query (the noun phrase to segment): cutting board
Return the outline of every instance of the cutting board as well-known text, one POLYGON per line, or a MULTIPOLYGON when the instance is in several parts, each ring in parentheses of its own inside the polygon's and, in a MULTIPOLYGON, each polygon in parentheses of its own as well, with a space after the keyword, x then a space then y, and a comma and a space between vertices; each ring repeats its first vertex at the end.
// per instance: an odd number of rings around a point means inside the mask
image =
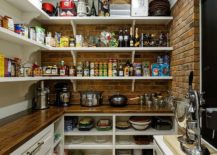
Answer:
MULTIPOLYGON (((180 144, 177 139, 178 136, 176 135, 170 135, 166 136, 163 136, 164 141, 165 143, 174 154, 175 155, 186 155, 181 149, 180 144)), ((211 155, 217 155, 217 152, 209 147, 208 145, 207 147, 209 150, 211 155)))

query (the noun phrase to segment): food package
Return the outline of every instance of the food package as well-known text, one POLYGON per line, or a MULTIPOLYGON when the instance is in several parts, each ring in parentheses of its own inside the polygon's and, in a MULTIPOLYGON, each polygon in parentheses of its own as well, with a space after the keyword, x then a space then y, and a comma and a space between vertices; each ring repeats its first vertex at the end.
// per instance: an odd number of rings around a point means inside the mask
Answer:
POLYGON ((4 16, 2 21, 2 25, 3 27, 12 31, 14 31, 14 22, 12 18, 7 16, 4 16))
POLYGON ((69 47, 69 38, 64 36, 60 38, 60 47, 69 47))
POLYGON ((4 59, 5 59, 3 55, 0 54, 0 77, 4 77, 5 68, 4 65, 4 59))
POLYGON ((84 40, 82 35, 76 35, 76 47, 82 47, 83 46, 83 42, 84 40))
POLYGON ((45 42, 45 29, 44 29, 40 27, 36 26, 35 28, 36 36, 36 41, 39 43, 44 44, 45 42))

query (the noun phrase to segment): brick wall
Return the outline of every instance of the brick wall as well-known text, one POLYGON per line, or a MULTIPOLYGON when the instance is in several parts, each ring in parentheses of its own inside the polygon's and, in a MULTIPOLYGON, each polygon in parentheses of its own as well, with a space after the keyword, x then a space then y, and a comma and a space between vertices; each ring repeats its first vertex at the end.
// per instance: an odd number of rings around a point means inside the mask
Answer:
POLYGON ((194 76, 193 87, 199 91, 199 79, 200 74, 199 65, 199 13, 199 0, 179 0, 172 10, 172 15, 174 18, 170 26, 170 34, 171 44, 174 48, 172 55, 171 67, 173 79, 172 84, 172 90, 175 96, 180 97, 184 97, 187 92, 188 88, 188 76, 190 71, 194 71, 194 76))
MULTIPOLYGON (((170 86, 170 81, 164 80, 149 81, 145 80, 137 80, 135 84, 135 92, 131 93, 132 80, 93 80, 95 81, 88 80, 82 81, 77 81, 77 91, 88 90, 93 90, 104 91, 103 96, 106 105, 108 97, 115 94, 119 92, 130 97, 135 97, 144 94, 144 93, 159 92, 165 93, 169 88, 170 86)), ((98 53, 99 52, 84 53, 82 52, 77 54, 77 62, 82 61, 98 61, 107 62, 111 58, 117 59, 125 63, 129 59, 131 60, 131 52, 122 53, 117 51, 113 53, 104 52, 98 53)), ((130 25, 78 25, 77 28, 77 34, 88 35, 98 35, 101 31, 105 30, 110 31, 114 31, 117 33, 119 29, 127 27, 129 29, 130 25)), ((61 60, 65 61, 67 65, 73 65, 73 60, 70 52, 51 52, 43 51, 42 54, 42 65, 49 65, 58 64, 61 60)), ((158 34, 162 32, 168 33, 168 27, 164 25, 137 25, 140 32, 147 33, 153 33, 158 34)), ((144 60, 149 61, 152 63, 156 62, 156 57, 159 55, 163 55, 163 53, 136 52, 135 58, 135 62, 143 62, 144 60)), ((64 35, 73 35, 72 29, 70 25, 60 25, 58 26, 54 25, 50 25, 45 27, 49 30, 47 31, 56 32, 54 31, 60 32, 64 35)), ((48 82, 51 89, 51 98, 54 99, 55 97, 54 85, 57 81, 54 82, 50 81, 48 82)), ((72 93, 72 103, 79 103, 79 93, 72 93)), ((131 101, 130 104, 137 104, 139 101, 131 101)), ((71 87, 72 88, 70 81, 68 81, 71 87)))

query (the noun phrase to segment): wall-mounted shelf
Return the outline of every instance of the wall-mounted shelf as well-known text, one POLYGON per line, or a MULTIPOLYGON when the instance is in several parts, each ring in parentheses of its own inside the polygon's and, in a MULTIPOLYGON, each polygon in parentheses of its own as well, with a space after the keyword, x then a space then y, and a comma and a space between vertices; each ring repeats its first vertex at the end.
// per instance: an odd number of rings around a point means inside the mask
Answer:
POLYGON ((49 50, 52 51, 68 51, 85 52, 124 52, 141 51, 151 52, 168 51, 172 51, 173 49, 173 47, 67 47, 63 48, 49 47, 49 50))
POLYGON ((135 24, 163 24, 167 25, 172 19, 173 21, 173 17, 169 16, 162 17, 160 16, 153 16, 141 17, 123 16, 112 16, 108 17, 49 17, 49 20, 43 19, 39 19, 41 23, 46 24, 70 24, 72 20, 75 24, 79 25, 98 24, 132 24, 133 22, 133 21, 137 23, 135 24))
POLYGON ((158 77, 127 77, 70 77, 66 76, 68 77, 0 77, 0 82, 18 82, 31 81, 48 80, 172 80, 172 76, 158 77))
POLYGON ((5 40, 19 45, 23 45, 31 47, 36 47, 40 49, 48 49, 48 47, 33 40, 29 39, 14 32, 4 28, 0 27, 0 38, 1 40, 5 40))
POLYGON ((91 24, 131 24, 134 22, 137 24, 168 24, 172 19, 173 21, 173 17, 169 16, 161 17, 163 16, 156 16, 138 17, 126 16, 122 16, 98 17, 51 17, 46 14, 41 8, 36 7, 35 3, 37 3, 33 0, 19 0, 19 3, 13 0, 6 0, 8 3, 9 4, 13 6, 19 10, 24 13, 33 12, 38 15, 36 19, 42 23, 43 24, 70 24, 72 20, 74 23, 75 24, 86 24, 84 25, 91 24))

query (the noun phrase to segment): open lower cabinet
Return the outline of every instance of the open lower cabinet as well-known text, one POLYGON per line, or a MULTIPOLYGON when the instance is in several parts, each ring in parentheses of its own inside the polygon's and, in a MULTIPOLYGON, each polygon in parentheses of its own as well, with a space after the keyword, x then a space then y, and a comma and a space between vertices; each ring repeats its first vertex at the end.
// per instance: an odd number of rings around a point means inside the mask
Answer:
POLYGON ((156 144, 154 141, 153 135, 170 135, 176 133, 177 129, 173 113, 163 114, 132 114, 127 114, 65 114, 64 119, 64 147, 66 155, 160 155, 156 144), (141 122, 135 125, 132 121, 134 119, 147 119, 148 123, 144 127, 141 122), (103 129, 99 128, 99 123, 100 121, 104 122, 109 121, 111 126, 103 129), (155 119, 160 118, 163 120, 170 120, 170 124, 156 124, 155 119), (87 124, 83 126, 81 124, 84 120, 87 124), (91 125, 86 122, 91 121, 91 125))

